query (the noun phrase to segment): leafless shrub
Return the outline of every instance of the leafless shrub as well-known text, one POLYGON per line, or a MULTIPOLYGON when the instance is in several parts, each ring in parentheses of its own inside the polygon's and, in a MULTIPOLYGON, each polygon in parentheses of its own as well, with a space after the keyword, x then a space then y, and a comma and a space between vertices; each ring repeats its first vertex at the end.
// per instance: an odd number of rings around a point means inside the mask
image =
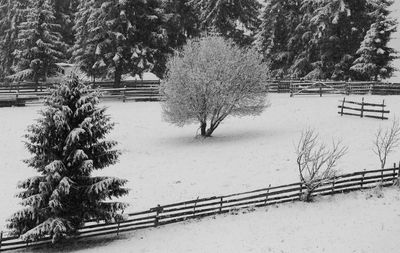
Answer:
POLYGON ((390 127, 385 129, 379 128, 375 136, 373 151, 378 157, 380 161, 381 167, 381 169, 384 169, 389 154, 399 147, 400 143, 400 125, 398 120, 396 119, 395 119, 390 127))
POLYGON ((307 189, 303 196, 303 200, 308 202, 313 200, 311 196, 315 189, 328 180, 335 176, 336 172, 335 167, 337 162, 347 151, 347 147, 343 147, 340 141, 333 140, 331 149, 328 148, 326 144, 320 143, 318 134, 312 129, 308 129, 303 131, 300 139, 296 147, 297 161, 298 169, 301 182, 305 185, 307 189))
POLYGON ((166 121, 179 126, 199 122, 202 137, 210 137, 223 120, 229 116, 259 116, 268 105, 267 98, 266 80, 268 79, 268 68, 254 49, 243 49, 220 37, 211 36, 198 39, 189 40, 180 52, 171 57, 167 64, 168 72, 161 85, 160 90, 165 99, 163 103, 163 116, 166 121))

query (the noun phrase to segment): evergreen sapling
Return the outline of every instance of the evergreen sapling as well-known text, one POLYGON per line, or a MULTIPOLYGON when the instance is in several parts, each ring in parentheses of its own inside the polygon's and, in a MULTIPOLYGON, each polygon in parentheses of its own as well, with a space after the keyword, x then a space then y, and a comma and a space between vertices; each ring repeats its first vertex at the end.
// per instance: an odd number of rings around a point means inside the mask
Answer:
POLYGON ((115 201, 113 199, 127 194, 129 190, 123 187, 128 181, 112 177, 96 177, 91 175, 93 171, 102 169, 117 162, 120 152, 114 149, 117 143, 105 139, 106 135, 112 130, 114 125, 106 113, 105 108, 98 107, 98 93, 91 90, 75 78, 55 89, 45 102, 46 106, 37 122, 29 127, 26 136, 26 146, 33 157, 25 161, 28 165, 36 170, 40 174, 19 183, 18 187, 23 190, 17 195, 22 201, 23 209, 13 214, 9 220, 8 227, 17 235, 21 235, 21 239, 32 241, 49 236, 55 242, 61 239, 72 235, 89 219, 110 221, 122 219, 120 212, 126 208, 127 204, 115 201))

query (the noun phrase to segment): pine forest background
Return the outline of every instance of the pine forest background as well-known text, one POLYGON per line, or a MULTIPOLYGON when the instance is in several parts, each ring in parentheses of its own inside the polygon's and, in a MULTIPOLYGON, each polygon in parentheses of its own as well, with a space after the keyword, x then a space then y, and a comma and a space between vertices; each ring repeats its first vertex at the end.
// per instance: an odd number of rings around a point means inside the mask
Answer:
POLYGON ((59 63, 70 63, 75 64, 92 79, 104 78, 114 80, 114 84, 118 87, 124 75, 140 76, 145 72, 151 71, 162 79, 166 74, 166 64, 168 57, 179 50, 189 39, 211 34, 220 35, 243 47, 255 47, 269 65, 271 78, 354 80, 380 80, 385 79, 396 80, 397 49, 400 45, 397 29, 400 3, 390 0, 218 0, 88 0, 84 1, 70 0, 0 0, 0 81, 15 81, 28 80, 36 82, 44 81, 60 72, 59 63))

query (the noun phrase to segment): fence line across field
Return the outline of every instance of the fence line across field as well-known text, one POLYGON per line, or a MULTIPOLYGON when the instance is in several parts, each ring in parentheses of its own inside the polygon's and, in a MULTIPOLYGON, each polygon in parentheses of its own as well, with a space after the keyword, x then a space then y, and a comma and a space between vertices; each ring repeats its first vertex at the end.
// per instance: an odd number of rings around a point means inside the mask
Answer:
POLYGON ((267 82, 269 92, 274 93, 290 93, 291 96, 298 95, 318 95, 322 96, 322 94, 343 94, 348 95, 352 94, 357 95, 369 94, 376 95, 400 95, 400 83, 385 83, 377 81, 351 81, 347 82, 341 81, 319 81, 297 80, 271 80, 267 82))
MULTIPOLYGON (((119 235, 120 233, 142 229, 151 228, 192 219, 232 212, 242 208, 247 208, 260 207, 301 200, 306 188, 304 184, 302 182, 284 185, 269 187, 261 189, 239 193, 205 198, 199 198, 171 204, 160 205, 145 211, 127 214, 126 220, 111 223, 99 222, 94 220, 86 222, 73 239, 77 239, 114 234, 119 235)), ((390 186, 400 179, 400 162, 398 167, 395 163, 393 168, 377 170, 361 171, 337 176, 325 181, 313 192, 312 196, 323 195, 331 195, 339 193, 371 188, 375 187, 379 184, 383 186, 390 186)), ((42 245, 51 243, 51 238, 43 238, 36 242, 29 242, 23 241, 17 236, 8 236, 1 231, 0 238, 0 251, 4 251, 42 245)))

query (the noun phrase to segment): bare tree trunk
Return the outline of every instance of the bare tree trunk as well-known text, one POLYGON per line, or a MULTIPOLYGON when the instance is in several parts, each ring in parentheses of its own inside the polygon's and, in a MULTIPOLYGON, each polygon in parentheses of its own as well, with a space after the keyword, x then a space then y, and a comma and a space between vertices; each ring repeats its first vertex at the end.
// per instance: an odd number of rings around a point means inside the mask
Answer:
POLYGON ((211 125, 209 129, 207 129, 205 136, 206 137, 211 137, 211 136, 215 129, 216 128, 212 126, 211 125))
POLYGON ((206 132, 207 123, 205 122, 201 122, 201 127, 200 125, 201 132, 201 136, 206 137, 207 137, 206 134, 207 130, 206 132))

